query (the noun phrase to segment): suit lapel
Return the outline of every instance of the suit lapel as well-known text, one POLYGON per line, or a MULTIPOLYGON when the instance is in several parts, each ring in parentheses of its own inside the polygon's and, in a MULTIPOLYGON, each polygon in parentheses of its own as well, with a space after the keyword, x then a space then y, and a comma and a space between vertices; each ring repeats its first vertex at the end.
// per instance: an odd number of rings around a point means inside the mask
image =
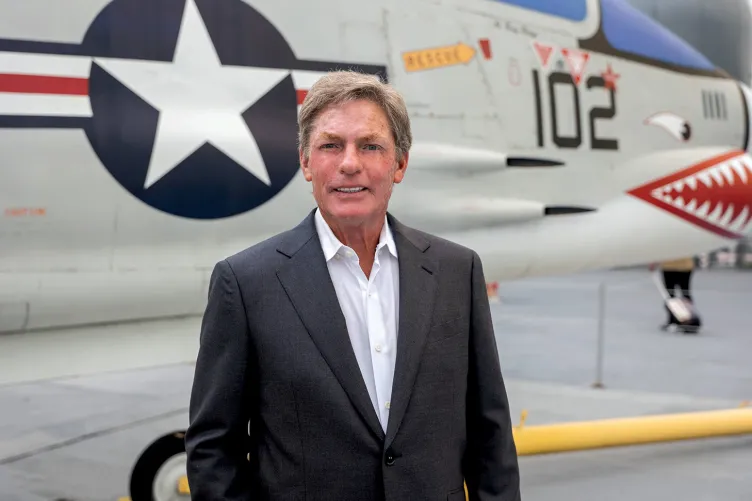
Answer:
POLYGON ((433 311, 435 301, 437 264, 424 253, 429 246, 429 242, 416 233, 403 226, 389 215, 389 221, 392 228, 399 258, 399 289, 400 293, 397 352, 389 418, 386 436, 386 446, 390 445, 396 434, 406 410, 414 384, 433 311))
POLYGON ((357 410, 380 440, 384 438, 384 433, 374 409, 358 365, 347 330, 345 319, 340 307, 329 273, 311 214, 293 233, 293 239, 280 244, 279 251, 291 258, 289 262, 278 270, 277 276, 311 337, 357 410))

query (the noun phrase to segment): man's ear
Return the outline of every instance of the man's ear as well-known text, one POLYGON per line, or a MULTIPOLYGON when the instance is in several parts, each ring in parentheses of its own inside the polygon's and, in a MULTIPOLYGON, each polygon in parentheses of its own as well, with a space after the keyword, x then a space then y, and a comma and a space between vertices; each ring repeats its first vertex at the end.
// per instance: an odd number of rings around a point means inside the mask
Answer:
POLYGON ((403 156, 401 160, 397 164, 397 168, 394 175, 394 180, 393 178, 395 184, 399 183, 403 180, 408 164, 409 156, 409 152, 406 152, 403 156))
POLYGON ((299 150, 299 157, 300 165, 304 175, 306 181, 310 182, 312 181, 312 177, 309 166, 309 157, 305 155, 305 153, 301 147, 299 150))

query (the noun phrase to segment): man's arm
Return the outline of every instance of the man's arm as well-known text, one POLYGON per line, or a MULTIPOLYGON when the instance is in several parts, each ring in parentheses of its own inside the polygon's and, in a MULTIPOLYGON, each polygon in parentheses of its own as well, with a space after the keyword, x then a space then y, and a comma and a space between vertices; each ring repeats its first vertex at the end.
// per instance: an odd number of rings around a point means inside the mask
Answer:
POLYGON ((203 317, 200 335, 200 346, 196 364, 189 411, 189 426, 185 439, 187 454, 187 472, 192 501, 247 501, 251 498, 253 473, 247 459, 249 410, 248 371, 247 362, 251 359, 249 337, 244 306, 235 276, 227 261, 223 260, 216 265, 211 275, 207 306, 203 317))
POLYGON ((519 471, 516 448, 513 438, 509 406, 501 371, 483 269, 479 256, 473 251, 472 282, 472 302, 467 400, 467 448, 464 460, 464 473, 470 501, 517 501, 521 500, 519 471))

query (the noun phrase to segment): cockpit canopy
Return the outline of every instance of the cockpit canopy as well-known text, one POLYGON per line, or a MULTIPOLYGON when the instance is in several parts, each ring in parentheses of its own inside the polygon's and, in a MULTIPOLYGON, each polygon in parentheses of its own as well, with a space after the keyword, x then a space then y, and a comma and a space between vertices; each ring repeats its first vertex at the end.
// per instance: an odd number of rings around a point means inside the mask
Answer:
POLYGON ((600 15, 601 30, 609 44, 618 51, 631 55, 650 59, 661 63, 674 65, 697 70, 714 70, 716 66, 697 50, 672 32, 631 5, 625 0, 601 0, 597 2, 586 0, 494 0, 496 1, 574 22, 584 22, 591 16, 600 15), (600 13, 588 8, 589 5, 599 5, 600 13))

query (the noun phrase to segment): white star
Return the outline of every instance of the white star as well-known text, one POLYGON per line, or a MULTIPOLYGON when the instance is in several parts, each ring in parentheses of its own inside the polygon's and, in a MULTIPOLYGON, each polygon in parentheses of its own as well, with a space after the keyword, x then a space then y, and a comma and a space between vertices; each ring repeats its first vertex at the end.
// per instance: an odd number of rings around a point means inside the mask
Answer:
POLYGON ((222 66, 205 25, 193 0, 187 0, 172 63, 96 58, 94 61, 160 112, 156 136, 144 188, 148 188, 177 166, 206 142, 210 142, 267 185, 272 184, 256 142, 241 115, 245 111, 289 74, 288 70, 222 66))

